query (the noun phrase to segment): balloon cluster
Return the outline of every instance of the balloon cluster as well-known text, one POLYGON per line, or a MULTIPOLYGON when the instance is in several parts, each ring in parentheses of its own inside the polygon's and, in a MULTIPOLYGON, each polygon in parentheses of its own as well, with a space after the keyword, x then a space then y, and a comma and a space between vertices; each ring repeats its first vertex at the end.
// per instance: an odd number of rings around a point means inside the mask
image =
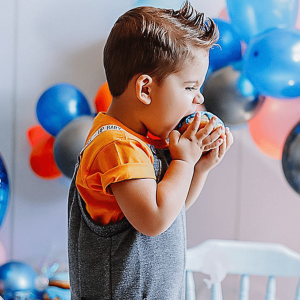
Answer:
POLYGON ((299 0, 267 0, 263 1, 253 0, 226 0, 226 6, 221 12, 218 18, 214 19, 219 29, 220 34, 219 45, 212 48, 210 52, 210 62, 208 75, 204 83, 202 90, 205 100, 204 104, 207 110, 217 115, 229 126, 248 125, 251 136, 257 147, 265 154, 273 159, 282 160, 283 169, 288 181, 295 191, 300 193, 300 159, 296 154, 295 145, 300 146, 299 139, 299 129, 296 125, 300 120, 300 29, 300 9, 299 0))
MULTIPOLYGON (((84 144, 85 140, 93 122, 94 115, 86 98, 80 90, 73 85, 65 83, 60 83, 49 87, 40 97, 37 103, 36 112, 40 125, 34 125, 27 130, 27 137, 32 148, 30 156, 30 165, 35 174, 44 179, 55 179, 64 175, 69 178, 72 178, 75 165, 77 161, 77 157, 84 144)), ((107 110, 112 98, 109 91, 107 82, 100 86, 94 101, 97 112, 107 110)))

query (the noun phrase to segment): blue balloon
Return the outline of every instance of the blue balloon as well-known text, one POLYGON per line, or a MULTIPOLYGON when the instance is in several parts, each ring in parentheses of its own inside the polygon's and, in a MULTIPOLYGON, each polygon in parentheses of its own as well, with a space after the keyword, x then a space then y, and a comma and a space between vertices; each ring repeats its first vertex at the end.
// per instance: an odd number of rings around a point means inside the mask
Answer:
POLYGON ((299 152, 300 146, 300 121, 291 131, 288 136, 285 143, 283 151, 282 160, 282 165, 283 171, 287 181, 296 193, 300 194, 300 150, 299 152))
POLYGON ((16 292, 23 291, 31 291, 36 287, 34 282, 37 275, 33 268, 26 264, 22 262, 15 261, 11 261, 0 266, 0 281, 4 289, 3 295, 5 300, 8 299, 13 299, 16 292))
POLYGON ((51 135, 56 136, 61 129, 70 122, 80 116, 87 115, 92 115, 91 110, 87 100, 85 96, 74 86, 70 84, 61 83, 51 87, 44 92, 39 99, 37 104, 36 111, 37 117, 40 123, 46 131, 50 133, 51 135))
POLYGON ((298 14, 299 0, 233 0, 227 0, 227 11, 233 26, 237 32, 247 43, 255 36, 273 28, 292 28, 295 26, 298 14))
POLYGON ((151 6, 160 8, 173 9, 177 10, 183 5, 184 1, 185 0, 137 0, 133 5, 133 7, 147 6, 151 6))
POLYGON ((210 75, 213 71, 212 67, 209 65, 205 78, 205 79, 200 89, 200 92, 203 93, 203 88, 205 84, 206 81, 210 75))
POLYGON ((209 58, 210 62, 210 66, 212 70, 216 70, 221 68, 232 63, 233 62, 241 60, 242 54, 240 37, 230 23, 226 21, 219 19, 214 19, 214 20, 218 27, 220 35, 220 37, 217 43, 219 46, 215 45, 210 51, 210 56, 209 58))
POLYGON ((8 176, 3 159, 2 158, 0 154, 0 228, 1 226, 3 221, 7 210, 9 199, 9 180, 8 176))
POLYGON ((300 31, 291 29, 273 29, 253 39, 248 46, 244 55, 244 71, 246 76, 252 83, 259 93, 265 96, 271 96, 275 98, 291 98, 300 96, 300 31))

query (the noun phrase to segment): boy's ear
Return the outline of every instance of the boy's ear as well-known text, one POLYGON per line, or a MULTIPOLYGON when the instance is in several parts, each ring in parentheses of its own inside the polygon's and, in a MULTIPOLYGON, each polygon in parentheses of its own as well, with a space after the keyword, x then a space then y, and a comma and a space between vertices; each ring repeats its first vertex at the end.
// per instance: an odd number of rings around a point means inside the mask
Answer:
POLYGON ((136 81, 136 95, 139 100, 144 104, 149 105, 151 102, 151 95, 150 97, 151 91, 152 77, 148 75, 143 74, 138 77, 136 81))

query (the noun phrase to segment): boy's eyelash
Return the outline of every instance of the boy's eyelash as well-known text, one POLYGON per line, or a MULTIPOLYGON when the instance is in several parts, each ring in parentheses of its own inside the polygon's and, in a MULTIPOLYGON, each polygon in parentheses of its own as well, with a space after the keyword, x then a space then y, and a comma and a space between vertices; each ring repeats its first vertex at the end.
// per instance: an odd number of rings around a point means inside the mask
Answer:
POLYGON ((186 90, 192 91, 193 90, 197 90, 193 87, 186 87, 186 90))

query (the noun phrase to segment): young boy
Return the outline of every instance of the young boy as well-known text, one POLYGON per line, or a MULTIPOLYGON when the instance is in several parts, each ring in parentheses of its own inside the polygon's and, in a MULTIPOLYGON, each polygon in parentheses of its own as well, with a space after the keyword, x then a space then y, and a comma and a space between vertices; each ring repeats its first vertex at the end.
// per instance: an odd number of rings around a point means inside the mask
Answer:
POLYGON ((198 130, 201 118, 197 117, 182 136, 175 128, 181 118, 195 112, 199 104, 203 103, 203 98, 199 90, 205 78, 209 62, 209 50, 218 38, 217 28, 210 19, 205 21, 203 14, 197 13, 187 1, 179 11, 144 7, 135 8, 127 12, 118 19, 111 31, 104 50, 104 65, 109 86, 113 99, 107 113, 99 113, 96 117, 85 146, 80 155, 70 189, 69 202, 69 262, 72 299, 119 300, 151 299, 168 300, 184 299, 186 234, 185 223, 185 210, 198 198, 210 170, 220 162, 233 142, 233 138, 228 128, 213 129, 215 121, 214 117, 203 129, 198 130), (151 139, 149 132, 160 139, 151 139))

